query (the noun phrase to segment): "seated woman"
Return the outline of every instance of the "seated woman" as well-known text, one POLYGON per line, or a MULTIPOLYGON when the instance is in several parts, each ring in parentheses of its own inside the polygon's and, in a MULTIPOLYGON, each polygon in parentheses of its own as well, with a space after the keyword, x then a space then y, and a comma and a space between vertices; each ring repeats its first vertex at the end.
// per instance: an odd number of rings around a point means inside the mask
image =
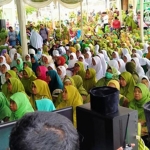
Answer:
POLYGON ((85 75, 85 71, 83 62, 82 62, 79 61, 75 63, 73 71, 73 75, 77 75, 81 76, 81 77, 84 81, 85 75))
POLYGON ((130 108, 138 111, 138 119, 142 126, 141 135, 143 136, 148 135, 148 133, 146 125, 145 113, 144 112, 143 105, 149 101, 150 100, 150 96, 148 88, 146 87, 147 86, 141 83, 138 83, 134 88, 134 97, 132 101, 130 102, 129 107, 130 108))
POLYGON ((23 62, 21 58, 18 58, 17 61, 17 65, 16 65, 18 72, 21 72, 23 69, 23 62))
POLYGON ((81 96, 77 89, 73 86, 71 85, 67 85, 69 86, 65 86, 63 92, 62 96, 63 100, 57 107, 57 109, 59 109, 71 106, 73 107, 73 123, 76 128, 76 107, 83 104, 83 101, 81 96))
POLYGON ((118 79, 118 70, 117 72, 116 68, 112 67, 108 67, 107 71, 106 72, 105 77, 104 77, 97 81, 99 82, 96 83, 96 87, 107 86, 108 82, 113 79, 118 79))
MULTIPOLYGON (((120 92, 120 86, 119 81, 115 80, 110 80, 107 85, 107 86, 117 88, 120 92)), ((127 104, 128 101, 127 100, 123 95, 119 94, 119 97, 120 101, 119 102, 120 106, 128 107, 127 106, 128 102, 127 104)))
POLYGON ((54 106, 53 102, 46 98, 40 100, 36 100, 36 106, 38 111, 52 111, 56 110, 55 106, 54 106))
POLYGON ((57 68, 57 72, 61 79, 63 81, 66 75, 66 68, 63 66, 58 66, 57 68))
POLYGON ((82 78, 78 75, 74 75, 72 78, 74 81, 75 85, 78 90, 78 91, 82 97, 83 98, 83 102, 86 101, 88 94, 84 87, 83 86, 83 82, 82 78))
POLYGON ((143 75, 142 77, 141 75, 140 82, 141 83, 142 83, 146 85, 149 90, 150 90, 150 82, 147 76, 143 75))
POLYGON ((32 93, 30 98, 30 102, 32 106, 34 109, 35 110, 37 110, 36 104, 36 100, 40 100, 46 98, 50 100, 52 100, 52 98, 48 85, 45 81, 38 79, 37 79, 33 81, 31 85, 32 85, 32 93))
POLYGON ((7 92, 5 96, 6 96, 9 101, 10 101, 10 96, 11 96, 17 92, 21 92, 25 93, 25 90, 23 85, 19 79, 13 78, 11 78, 7 80, 7 92))
POLYGON ((11 70, 9 70, 5 73, 5 77, 6 81, 2 86, 2 91, 4 94, 5 96, 7 93, 7 83, 8 79, 12 77, 13 78, 19 79, 18 76, 15 71, 11 70))
POLYGON ((37 79, 42 79, 40 80, 46 81, 46 72, 49 70, 44 66, 38 66, 36 70, 37 79))
POLYGON ((3 93, 1 91, 0 93, 0 121, 6 122, 10 120, 9 119, 11 115, 11 111, 9 107, 9 103, 7 99, 3 93))
POLYGON ((48 84, 49 82, 48 86, 49 85, 50 92, 53 93, 54 90, 57 89, 63 89, 63 84, 60 77, 55 70, 50 70, 46 73, 46 77, 48 84))
POLYGON ((21 92, 18 92, 14 94, 10 97, 10 108, 12 112, 10 119, 10 121, 18 120, 18 119, 22 118, 25 114, 30 112, 34 112, 34 111, 26 95, 27 94, 25 94, 21 92))
POLYGON ((133 100, 134 97, 133 92, 134 90, 135 82, 132 76, 129 72, 125 72, 121 73, 121 74, 119 78, 120 82, 120 88, 121 86, 120 90, 120 94, 124 95, 128 100, 129 102, 133 100))
POLYGON ((96 73, 95 69, 91 68, 87 69, 86 72, 85 77, 83 81, 83 86, 87 92, 89 92, 91 88, 95 87, 97 81, 96 78, 96 73))
POLYGON ((138 83, 139 80, 139 76, 137 72, 136 73, 136 68, 135 63, 131 62, 127 62, 125 66, 126 70, 127 71, 132 74, 133 78, 135 81, 135 83, 138 83))
POLYGON ((31 69, 31 68, 28 67, 24 69, 23 72, 23 79, 22 77, 21 81, 24 86, 26 92, 29 96, 31 93, 31 85, 32 81, 36 80, 37 78, 34 73, 31 69))

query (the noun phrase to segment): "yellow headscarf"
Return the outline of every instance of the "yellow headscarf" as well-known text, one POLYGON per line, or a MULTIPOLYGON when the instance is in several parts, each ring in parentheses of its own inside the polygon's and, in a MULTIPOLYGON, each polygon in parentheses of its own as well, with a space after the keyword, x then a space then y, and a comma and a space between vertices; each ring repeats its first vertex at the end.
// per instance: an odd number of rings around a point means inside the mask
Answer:
POLYGON ((67 100, 63 100, 57 107, 57 109, 59 109, 71 106, 73 107, 73 121, 75 128, 76 126, 76 107, 83 104, 83 101, 81 96, 77 89, 73 86, 71 85, 67 86, 65 86, 65 88, 67 91, 67 100))
POLYGON ((76 53, 76 49, 73 47, 69 47, 69 50, 74 53, 76 53))
POLYGON ((36 80, 32 82, 36 87, 37 91, 37 95, 35 96, 32 95, 30 99, 30 102, 32 106, 34 109, 35 111, 36 109, 35 100, 41 100, 43 98, 47 98, 51 100, 52 100, 52 98, 48 85, 45 81, 38 79, 36 79, 36 80))

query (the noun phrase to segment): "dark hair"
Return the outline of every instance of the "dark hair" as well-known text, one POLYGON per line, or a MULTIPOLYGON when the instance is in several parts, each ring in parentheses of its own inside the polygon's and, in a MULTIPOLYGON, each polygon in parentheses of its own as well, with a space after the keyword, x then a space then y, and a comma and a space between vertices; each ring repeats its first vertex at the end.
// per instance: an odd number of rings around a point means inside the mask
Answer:
POLYGON ((12 29, 12 26, 9 26, 9 29, 12 29))
POLYGON ((77 132, 70 120, 63 116, 59 114, 50 112, 35 112, 33 113, 29 113, 27 114, 18 121, 15 126, 12 130, 11 132, 9 145, 11 150, 51 150, 79 150, 79 137, 77 132))
POLYGON ((11 71, 12 70, 16 69, 14 68, 18 69, 16 68, 18 67, 15 66, 11 67, 11 71))
POLYGON ((118 19, 116 16, 115 19, 118 19))

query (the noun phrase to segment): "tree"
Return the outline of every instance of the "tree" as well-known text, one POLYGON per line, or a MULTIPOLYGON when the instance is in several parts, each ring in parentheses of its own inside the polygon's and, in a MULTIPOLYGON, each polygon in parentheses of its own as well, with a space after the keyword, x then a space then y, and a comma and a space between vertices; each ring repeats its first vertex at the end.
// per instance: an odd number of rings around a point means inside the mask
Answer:
POLYGON ((32 14, 32 13, 37 11, 37 9, 33 7, 30 6, 26 6, 26 15, 28 15, 32 14))

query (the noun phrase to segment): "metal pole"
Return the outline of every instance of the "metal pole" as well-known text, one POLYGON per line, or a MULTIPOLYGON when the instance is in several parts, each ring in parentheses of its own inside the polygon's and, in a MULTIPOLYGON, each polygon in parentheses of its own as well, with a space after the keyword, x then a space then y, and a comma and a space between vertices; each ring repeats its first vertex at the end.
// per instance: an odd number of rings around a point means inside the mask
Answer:
POLYGON ((143 23, 143 5, 144 1, 142 0, 140 0, 140 29, 141 39, 143 43, 144 41, 144 36, 143 23))
POLYGON ((82 7, 82 0, 80 3, 81 15, 81 36, 83 40, 83 16, 82 12, 83 14, 82 7))
POLYGON ((60 32, 60 36, 61 34, 61 16, 60 5, 58 1, 58 5, 59 15, 59 22, 60 32))

